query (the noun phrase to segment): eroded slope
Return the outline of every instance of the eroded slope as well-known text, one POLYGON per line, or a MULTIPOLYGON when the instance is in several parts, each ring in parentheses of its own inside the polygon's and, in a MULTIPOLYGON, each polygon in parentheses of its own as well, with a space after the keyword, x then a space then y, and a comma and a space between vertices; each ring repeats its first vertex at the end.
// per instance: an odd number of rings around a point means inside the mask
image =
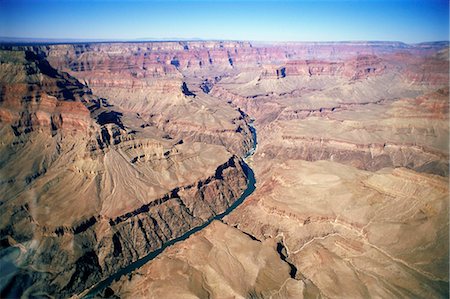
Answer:
MULTIPOLYGON (((395 298, 446 298, 448 293, 448 49, 443 45, 419 45, 415 47, 404 47, 400 45, 293 45, 260 47, 259 51, 271 56, 260 65, 235 65, 239 72, 197 82, 199 89, 244 111, 254 118, 258 134, 258 148, 250 164, 258 181, 256 191, 237 209, 224 219, 226 223, 259 241, 267 249, 277 247, 279 255, 271 257, 278 263, 284 260, 290 268, 288 282, 272 281, 282 293, 282 298, 365 298, 372 297, 395 298)), ((143 296, 157 293, 176 283, 175 277, 160 274, 163 258, 167 264, 181 266, 200 249, 196 246, 204 238, 200 232, 184 243, 174 246, 171 251, 115 284, 104 295, 143 296)), ((209 269, 224 269, 238 258, 230 252, 233 258, 196 261, 181 269, 185 275, 199 269, 203 276, 195 278, 196 284, 185 284, 177 290, 181 295, 202 297, 197 292, 206 286, 210 296, 219 298, 228 292, 231 284, 226 275, 220 275, 221 283, 212 285, 209 269)), ((281 294, 271 291, 272 284, 266 283, 264 291, 256 293, 240 292, 229 296, 270 298, 281 294)), ((212 227, 218 234, 207 239, 213 247, 222 245, 221 228, 212 227)), ((247 290, 254 288, 254 282, 246 280, 251 274, 240 273, 247 290)), ((246 248, 248 260, 258 255, 246 248)), ((234 267, 230 272, 239 273, 234 267)))
MULTIPOLYGON (((146 123, 139 114, 135 114, 93 94, 89 88, 67 73, 58 72, 46 61, 46 52, 41 48, 10 48, 1 51, 2 69, 1 133, 2 197, 1 237, 2 241, 2 267, 10 269, 2 278, 2 296, 58 294, 68 296, 81 291, 132 262, 159 248, 166 242, 181 235, 227 209, 240 195, 247 185, 246 176, 242 168, 240 158, 226 149, 234 147, 242 153, 252 136, 246 137, 244 129, 237 132, 238 125, 247 128, 246 121, 240 113, 227 106, 224 115, 216 115, 215 120, 231 128, 229 136, 236 136, 235 145, 221 139, 222 146, 173 135, 162 126, 146 123)), ((180 90, 178 98, 188 103, 189 97, 180 90)))

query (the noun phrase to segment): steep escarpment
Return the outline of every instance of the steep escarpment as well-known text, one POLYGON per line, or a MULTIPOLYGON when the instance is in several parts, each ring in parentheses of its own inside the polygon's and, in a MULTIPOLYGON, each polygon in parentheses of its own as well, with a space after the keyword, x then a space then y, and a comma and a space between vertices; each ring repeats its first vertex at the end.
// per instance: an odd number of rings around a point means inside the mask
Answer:
MULTIPOLYGON (((197 142, 170 136, 163 125, 153 124, 145 125, 142 117, 110 103, 108 99, 95 95, 91 89, 66 73, 59 72, 48 64, 45 53, 39 48, 2 49, 2 68, 9 69, 8 73, 2 71, 1 131, 2 199, 1 235, 2 265, 10 269, 2 288, 2 296, 71 295, 79 293, 122 268, 156 250, 168 241, 178 237, 194 227, 202 224, 231 206, 247 186, 247 179, 239 157, 227 151, 226 147, 234 146, 241 152, 242 143, 228 144, 222 140, 223 146, 197 142)), ((245 126, 247 121, 238 112, 228 107, 227 113, 245 126)))
POLYGON ((2 100, 0 113, 2 122, 12 123, 15 130, 16 135, 34 130, 34 127, 47 127, 54 131, 64 125, 64 129, 86 129, 89 125, 89 111, 84 105, 89 100, 85 97, 91 93, 88 88, 66 74, 57 73, 42 56, 45 54, 29 50, 23 51, 1 51, 0 57, 1 63, 0 69, 1 95, 2 100))
POLYGON ((377 75, 382 74, 388 65, 375 55, 359 55, 354 58, 343 61, 311 60, 290 60, 286 63, 278 67, 270 66, 265 67, 261 78, 267 78, 282 79, 291 76, 338 76, 347 77, 355 80, 377 75))
POLYGON ((413 60, 412 53, 403 49, 397 53, 386 53, 381 56, 362 54, 333 61, 325 60, 292 60, 280 67, 272 64, 273 68, 262 67, 261 72, 249 71, 225 78, 214 84, 208 94, 227 101, 233 105, 242 109, 254 117, 259 125, 260 149, 254 160, 280 157, 312 161, 325 159, 344 163, 363 169, 374 171, 384 167, 401 166, 421 171, 448 176, 448 81, 448 57, 436 54, 446 50, 438 50, 413 60))
POLYGON ((448 296, 448 143, 448 58, 436 51, 414 58, 412 54, 387 53, 381 57, 387 66, 382 73, 364 78, 352 78, 339 75, 337 63, 315 70, 324 71, 324 75, 303 73, 283 76, 268 78, 255 73, 227 78, 216 84, 210 93, 224 98, 235 105, 253 113, 258 131, 258 150, 253 158, 255 174, 259 183, 257 191, 241 206, 224 221, 259 240, 282 240, 285 259, 296 268, 296 279, 305 283, 305 291, 324 298, 409 297, 443 298, 448 296))
POLYGON ((163 42, 159 43, 106 43, 10 48, 2 50, 0 115, 2 136, 0 145, 1 185, 1 266, 9 270, 2 286, 2 295, 46 296, 96 293, 103 287, 102 296, 147 297, 202 296, 359 298, 448 297, 448 54, 448 43, 411 45, 384 42, 255 44, 246 42, 163 42), (245 164, 241 159, 254 145, 250 122, 258 131, 258 145, 245 164), (224 223, 210 221, 219 217, 224 223))
POLYGON ((54 67, 68 72, 90 86, 95 94, 108 99, 110 103, 116 105, 126 112, 139 114, 142 126, 153 126, 166 132, 170 138, 188 141, 224 145, 232 152, 241 156, 248 150, 251 143, 251 134, 247 128, 247 121, 225 103, 216 101, 205 93, 189 91, 190 86, 186 84, 186 76, 184 72, 196 67, 192 65, 191 60, 199 59, 197 69, 201 66, 203 53, 209 55, 211 63, 201 68, 208 72, 213 68, 215 73, 220 69, 224 59, 228 62, 228 58, 222 58, 229 51, 238 51, 246 46, 241 43, 225 43, 220 47, 204 44, 188 44, 188 49, 177 43, 150 43, 146 44, 127 44, 120 46, 107 44, 89 45, 83 47, 79 45, 53 46, 47 49, 49 60, 54 67))
POLYGON ((18 287, 30 294, 37 292, 51 294, 58 293, 67 295, 80 292, 84 289, 162 246, 165 242, 178 237, 194 227, 200 225, 211 217, 222 212, 233 203, 233 199, 238 198, 246 184, 246 179, 236 159, 232 159, 225 164, 219 167, 215 176, 200 181, 196 184, 175 189, 161 198, 114 218, 109 218, 101 214, 87 219, 82 223, 77 223, 72 226, 43 226, 33 218, 33 208, 29 204, 9 212, 16 217, 13 222, 18 224, 4 228, 1 235, 8 235, 8 243, 15 246, 18 241, 26 247, 19 257, 20 262, 16 275, 32 277, 32 281, 15 281, 15 286, 6 286, 6 294, 15 296, 21 293, 13 287, 18 287), (15 232, 26 226, 34 226, 31 236, 27 236, 15 241, 15 232), (30 247, 26 246, 30 241, 34 245, 30 247), (58 275, 49 274, 49 270, 58 275))
MULTIPOLYGON (((283 281, 269 280, 262 289, 251 273, 239 272, 238 261, 242 264, 230 240, 226 255, 221 254, 222 234, 205 236, 206 232, 193 235, 182 249, 180 244, 131 274, 129 279, 124 277, 105 291, 105 295, 132 296, 166 296, 160 292, 175 283, 161 268, 163 264, 196 278, 182 283, 177 291, 184 295, 221 292, 231 296, 356 298, 377 297, 393 298, 404 297, 426 297, 439 298, 448 296, 448 187, 446 183, 448 171, 448 61, 445 55, 438 55, 439 49, 425 51, 421 48, 398 45, 372 45, 363 50, 363 45, 334 45, 298 46, 297 51, 305 55, 302 60, 294 57, 284 63, 283 53, 275 46, 267 47, 266 52, 278 57, 259 67, 241 69, 239 73, 197 80, 198 89, 251 115, 258 130, 258 148, 251 161, 258 183, 256 191, 241 205, 225 218, 225 223, 238 229, 241 237, 248 236, 267 250, 276 249, 279 255, 270 257, 272 265, 283 261, 290 273, 283 281), (216 259, 198 262, 189 258, 205 249, 216 259), (240 273, 240 284, 235 284, 225 273, 240 273), (210 284, 218 278, 221 284, 210 284), (399 52, 408 53, 404 59, 399 52)), ((212 226, 211 230, 222 232, 220 227, 212 226)))
POLYGON ((389 297, 411 296, 441 298, 448 295, 448 187, 445 180, 437 176, 420 174, 406 169, 387 169, 373 173, 362 171, 338 163, 326 161, 309 162, 283 159, 274 161, 259 171, 260 186, 248 202, 229 217, 226 222, 261 240, 282 239, 289 260, 296 268, 299 281, 312 281, 313 289, 318 289, 321 297, 350 297, 359 298, 377 296, 389 297))
POLYGON ((164 255, 150 262, 138 270, 128 279, 124 278, 112 285, 105 293, 109 295, 115 294, 126 297, 143 298, 158 298, 219 297, 225 296, 236 297, 282 298, 303 296, 304 284, 294 279, 289 276, 289 266, 281 260, 276 250, 276 244, 269 241, 262 243, 247 236, 236 229, 219 222, 215 221, 206 229, 185 241, 184 247, 177 245, 167 250, 164 255), (225 266, 221 261, 227 261, 225 266), (248 256, 254 257, 249 260, 248 256))

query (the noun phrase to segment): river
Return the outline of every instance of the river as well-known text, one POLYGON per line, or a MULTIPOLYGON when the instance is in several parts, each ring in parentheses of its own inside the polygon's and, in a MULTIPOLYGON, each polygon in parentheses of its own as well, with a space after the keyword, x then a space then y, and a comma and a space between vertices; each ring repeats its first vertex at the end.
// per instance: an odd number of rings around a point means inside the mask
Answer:
POLYGON ((113 281, 118 280, 123 276, 139 268, 159 255, 168 247, 185 240, 195 233, 207 227, 212 221, 221 219, 230 213, 240 205, 247 197, 253 193, 256 187, 256 182, 253 170, 250 167, 245 160, 252 156, 255 153, 257 145, 257 137, 256 130, 251 121, 249 127, 253 140, 253 145, 242 161, 242 167, 247 177, 247 188, 237 200, 229 207, 224 212, 213 217, 203 224, 192 229, 180 236, 167 242, 160 248, 148 254, 148 255, 120 270, 106 279, 98 283, 89 290, 86 294, 82 293, 82 298, 92 298, 110 285, 113 281))

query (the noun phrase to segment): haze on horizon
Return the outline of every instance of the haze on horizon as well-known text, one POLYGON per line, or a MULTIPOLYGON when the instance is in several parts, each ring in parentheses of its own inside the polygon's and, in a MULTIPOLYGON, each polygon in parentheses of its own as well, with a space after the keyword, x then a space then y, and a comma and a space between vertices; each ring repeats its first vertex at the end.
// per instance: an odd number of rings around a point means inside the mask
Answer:
POLYGON ((207 39, 273 41, 352 41, 369 40, 400 41, 408 43, 449 40, 449 3, 445 0, 398 0, 382 1, 368 0, 358 1, 352 0, 344 1, 334 0, 314 1, 310 0, 296 1, 156 1, 134 0, 123 1, 113 0, 58 0, 1 0, 0 5, 0 37, 43 39, 77 39, 81 40, 98 39, 112 40, 163 39, 190 39, 194 38, 207 39))

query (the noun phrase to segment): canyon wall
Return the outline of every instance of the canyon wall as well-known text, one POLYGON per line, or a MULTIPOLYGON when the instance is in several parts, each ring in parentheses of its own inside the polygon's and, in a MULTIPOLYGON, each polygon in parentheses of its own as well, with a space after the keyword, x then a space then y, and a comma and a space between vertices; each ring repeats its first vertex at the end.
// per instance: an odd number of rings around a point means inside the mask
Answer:
MULTIPOLYGON (((204 134, 215 138, 193 138, 155 124, 149 124, 139 116, 110 103, 108 99, 95 95, 91 89, 67 73, 57 71, 46 61, 46 53, 39 48, 2 49, 1 103, 0 107, 2 140, 0 151, 2 169, 1 186, 2 194, 1 241, 4 258, 2 266, 13 268, 2 288, 2 296, 14 296, 40 294, 68 296, 82 291, 133 262, 160 248, 167 242, 202 224, 231 206, 247 187, 247 180, 240 157, 226 150, 235 147, 236 152, 243 152, 251 146, 252 140, 245 119, 238 111, 226 107, 223 115, 214 116, 214 122, 223 123, 223 137, 214 136, 217 129, 202 125, 204 134)), ((182 102, 186 96, 180 91, 178 96, 182 102)))
POLYGON ((320 44, 253 45, 259 52, 272 57, 259 65, 234 65, 235 72, 193 80, 191 90, 198 89, 241 110, 253 118, 258 134, 258 147, 250 162, 256 177, 256 190, 235 210, 223 219, 226 227, 218 224, 192 236, 184 243, 178 244, 152 261, 114 283, 103 292, 102 296, 148 297, 171 298, 170 286, 182 281, 177 293, 187 297, 206 293, 217 299, 224 295, 253 298, 365 298, 372 297, 395 298, 448 298, 448 133, 448 44, 426 44, 411 46, 384 43, 320 44), (277 253, 271 257, 270 269, 279 273, 276 278, 256 263, 249 265, 248 261, 262 261, 253 246, 277 253), (236 243, 223 236, 225 227, 247 239, 236 243), (165 264, 181 275, 172 277, 162 270, 165 264), (254 273, 265 274, 264 288, 254 273), (237 284, 233 279, 235 272, 241 278, 237 284), (246 265, 247 272, 242 272, 239 264, 246 265), (187 275, 194 278, 189 281, 182 279, 187 275), (278 269, 280 262, 286 269, 278 269), (215 236, 210 230, 221 233, 215 236))
POLYGON ((264 44, 231 42, 162 42, 16 46, 2 45, 0 53, 0 121, 1 213, 0 232, 2 267, 9 270, 1 285, 1 297, 34 296, 76 296, 105 279, 228 209, 249 186, 243 158, 254 145, 249 123, 253 118, 258 134, 257 152, 247 162, 256 171, 256 191, 227 217, 168 249, 153 261, 127 275, 102 292, 102 296, 145 297, 175 285, 170 268, 194 277, 177 288, 178 294, 195 295, 259 297, 425 297, 439 298, 448 295, 448 185, 448 43, 431 43, 412 45, 385 42, 264 44), (237 280, 228 273, 237 273, 237 280))

